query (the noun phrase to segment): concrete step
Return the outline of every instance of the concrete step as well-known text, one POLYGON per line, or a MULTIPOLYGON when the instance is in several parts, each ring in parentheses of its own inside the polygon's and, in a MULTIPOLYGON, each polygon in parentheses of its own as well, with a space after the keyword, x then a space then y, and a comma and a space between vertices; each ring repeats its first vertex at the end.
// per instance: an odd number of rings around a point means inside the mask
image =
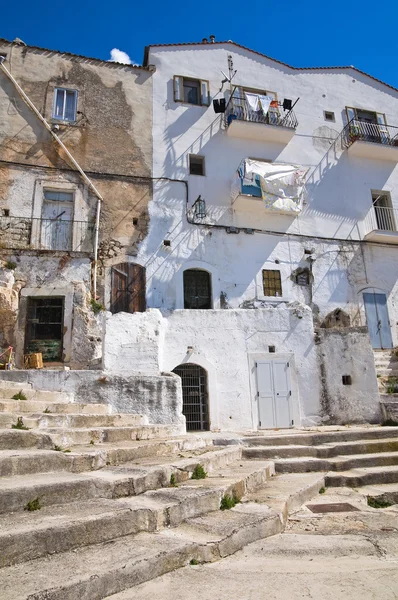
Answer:
POLYGON ((279 459, 275 460, 275 468, 277 473, 303 473, 316 471, 320 472, 335 471, 345 471, 362 467, 383 466, 387 466, 398 465, 398 452, 388 453, 381 452, 376 454, 367 454, 353 455, 349 457, 344 456, 340 456, 330 459, 322 459, 310 457, 304 457, 285 459, 279 459))
POLYGON ((361 440, 348 442, 332 443, 310 446, 300 445, 243 447, 242 452, 243 456, 248 459, 278 459, 303 457, 330 458, 343 455, 374 454, 378 452, 391 452, 398 451, 398 437, 392 438, 372 440, 361 440))
POLYGON ((344 486, 349 487, 359 487, 367 485, 371 485, 389 483, 398 483, 398 466, 385 466, 383 467, 376 467, 358 468, 345 471, 338 473, 334 473, 330 472, 326 474, 325 479, 326 486, 331 487, 340 487, 344 486))
MULTIPOLYGON (((47 414, 38 413, 34 414, 23 414, 23 420, 24 424, 31 429, 43 429, 62 428, 66 429, 73 428, 82 429, 110 427, 139 427, 148 425, 148 417, 143 415, 133 414, 114 414, 110 415, 96 414, 47 414)), ((18 414, 0 413, 0 424, 3 425, 7 419, 16 422, 18 414)))
POLYGON ((106 404, 97 404, 63 403, 29 400, 24 401, 12 400, 4 400, 0 402, 0 412, 5 412, 21 414, 33 413, 34 414, 45 412, 53 414, 91 414, 106 415, 111 414, 111 407, 106 404))
POLYGON ((398 437, 398 427, 393 427, 370 426, 361 428, 349 427, 339 430, 325 432, 319 431, 286 432, 288 433, 273 432, 261 433, 255 436, 249 435, 242 437, 242 443, 248 447, 259 446, 282 446, 293 445, 316 446, 331 443, 380 439, 391 438, 398 437))
POLYGON ((14 396, 20 392, 23 393, 27 400, 34 400, 48 402, 73 402, 73 394, 64 392, 46 391, 37 390, 26 387, 24 383, 24 387, 6 387, 0 388, 0 399, 11 400, 14 396))
POLYGON ((398 504, 398 483, 392 483, 388 484, 377 484, 365 486, 361 487, 361 493, 366 496, 371 496, 371 497, 390 502, 392 504, 398 504))
POLYGON ((392 366, 390 367, 378 367, 377 370, 377 376, 382 377, 398 377, 398 366, 392 366))
POLYGON ((219 510, 222 497, 226 494, 235 494, 240 497, 262 485, 272 471, 268 462, 262 465, 243 463, 235 464, 226 470, 212 472, 205 480, 197 481, 189 480, 178 487, 146 492, 139 496, 120 500, 97 500, 72 504, 65 506, 52 506, 33 513, 6 515, 0 518, 0 545, 2 552, 0 559, 0 567, 34 559, 57 552, 64 552, 74 548, 95 544, 144 531, 158 531, 166 527, 177 527, 185 520, 219 510))
MULTIPOLYGON (((171 474, 174 474, 176 481, 180 482, 188 479, 197 464, 202 464, 210 473, 216 468, 225 468, 228 463, 240 457, 240 448, 227 448, 186 459, 179 459, 161 464, 155 459, 151 465, 146 458, 144 464, 140 465, 139 461, 135 464, 126 464, 121 467, 106 467, 98 471, 79 473, 52 472, 4 477, 0 480, 0 514, 23 510, 27 503, 39 497, 41 506, 45 507, 57 504, 65 504, 97 498, 117 498, 141 494, 146 491, 169 486, 171 474)), ((273 463, 268 462, 262 463, 251 463, 253 472, 271 476, 274 472, 273 463)), ((60 462, 64 460, 55 453, 60 462)), ((226 471, 224 475, 229 476, 226 471)))
POLYGON ((261 497, 262 490, 249 492, 234 509, 223 511, 218 510, 189 519, 175 528, 169 528, 156 533, 140 533, 115 539, 110 543, 101 543, 3 568, 1 572, 2 590, 2 600, 24 600, 28 597, 32 600, 64 600, 91 599, 99 600, 135 586, 178 568, 189 564, 192 559, 200 563, 215 561, 234 553, 249 543, 279 533, 283 528, 287 513, 312 497, 324 484, 323 478, 317 474, 279 476, 268 481, 263 488, 269 492, 261 497), (277 506, 278 510, 271 509, 264 500, 277 506))

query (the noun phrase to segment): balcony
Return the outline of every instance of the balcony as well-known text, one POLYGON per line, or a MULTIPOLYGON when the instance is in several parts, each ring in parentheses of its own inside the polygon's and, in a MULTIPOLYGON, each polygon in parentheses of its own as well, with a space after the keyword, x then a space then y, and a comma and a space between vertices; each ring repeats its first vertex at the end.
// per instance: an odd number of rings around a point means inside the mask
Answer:
POLYGON ((397 225, 398 210, 388 207, 372 206, 365 219, 365 234, 364 239, 368 241, 381 242, 392 244, 398 244, 398 233, 396 223, 397 225))
POLYGON ((343 131, 343 140, 350 154, 359 157, 398 162, 398 127, 375 123, 371 123, 355 119, 352 119, 343 131))
POLYGON ((3 216, 0 219, 0 248, 15 249, 25 249, 83 252, 88 253, 93 252, 94 223, 89 222, 55 219, 44 219, 23 217, 3 216))
POLYGON ((282 115, 279 111, 279 107, 276 110, 271 107, 265 115, 263 110, 252 110, 247 101, 244 95, 233 95, 230 99, 227 105, 225 113, 225 126, 228 135, 233 137, 285 144, 289 142, 295 134, 295 130, 298 124, 294 111, 292 110, 282 115))

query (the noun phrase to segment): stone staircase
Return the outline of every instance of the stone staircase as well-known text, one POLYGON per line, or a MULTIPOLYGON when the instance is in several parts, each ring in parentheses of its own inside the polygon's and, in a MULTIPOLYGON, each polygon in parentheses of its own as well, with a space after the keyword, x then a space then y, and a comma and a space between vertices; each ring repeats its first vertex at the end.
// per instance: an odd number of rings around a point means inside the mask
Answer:
POLYGON ((324 473, 288 473, 276 478, 273 460, 243 457, 241 444, 222 447, 213 444, 211 435, 183 435, 171 426, 151 425, 143 415, 112 414, 103 404, 76 404, 69 395, 32 390, 29 386, 0 382, 0 587, 2 600, 100 600, 189 563, 214 561, 233 553, 248 543, 281 532, 289 512, 298 508, 324 485, 324 473), (199 464, 208 473, 205 479, 192 479, 199 464), (227 511, 219 509, 235 502, 241 501, 227 511), (19 424, 30 429, 11 428, 19 419, 19 424), (16 394, 27 399, 11 399, 16 394))
POLYGON ((383 420, 388 423, 398 423, 398 361, 397 350, 374 350, 375 364, 379 389, 383 420))
POLYGON ((243 458, 253 460, 273 460, 276 473, 323 473, 325 477, 325 485, 329 487, 356 487, 372 485, 398 484, 398 427, 347 427, 342 430, 315 432, 308 431, 293 433, 285 432, 244 437, 243 458))

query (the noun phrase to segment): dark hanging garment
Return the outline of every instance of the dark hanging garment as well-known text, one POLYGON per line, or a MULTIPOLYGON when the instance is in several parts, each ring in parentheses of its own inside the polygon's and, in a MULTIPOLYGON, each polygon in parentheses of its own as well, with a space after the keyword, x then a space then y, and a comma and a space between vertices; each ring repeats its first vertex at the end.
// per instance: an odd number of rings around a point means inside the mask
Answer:
POLYGON ((217 99, 213 100, 213 104, 214 112, 217 113, 224 113, 226 109, 226 102, 225 98, 220 98, 222 99, 217 99))

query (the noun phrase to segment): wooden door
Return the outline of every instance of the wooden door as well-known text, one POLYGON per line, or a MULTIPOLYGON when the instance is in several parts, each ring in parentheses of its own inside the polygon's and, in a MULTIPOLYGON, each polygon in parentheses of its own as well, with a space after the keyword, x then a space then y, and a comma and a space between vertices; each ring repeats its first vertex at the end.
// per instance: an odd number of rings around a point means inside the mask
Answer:
POLYGON ((146 281, 145 268, 140 265, 133 263, 121 263, 112 267, 111 274, 111 313, 126 312, 130 313, 139 312, 144 312, 146 309, 146 299, 145 295, 146 281))

